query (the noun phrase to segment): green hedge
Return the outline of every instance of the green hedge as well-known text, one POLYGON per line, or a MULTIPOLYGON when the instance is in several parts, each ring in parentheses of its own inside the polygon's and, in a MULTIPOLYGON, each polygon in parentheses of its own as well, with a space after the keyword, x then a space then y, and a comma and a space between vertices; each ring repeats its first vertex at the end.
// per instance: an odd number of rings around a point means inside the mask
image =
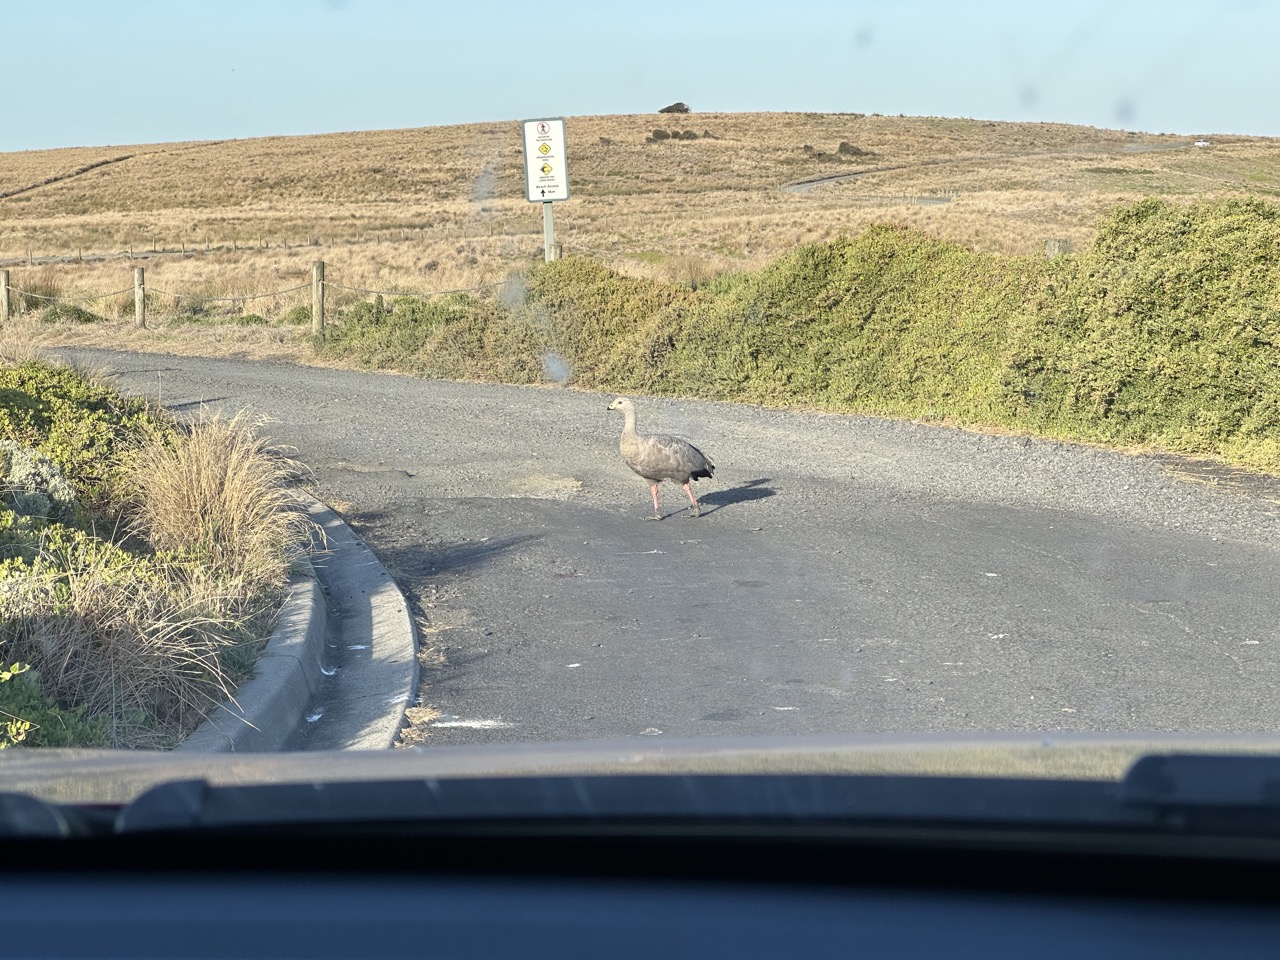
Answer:
POLYGON ((584 259, 533 264, 515 295, 396 301, 390 311, 367 303, 344 314, 323 350, 368 364, 440 376, 527 383, 542 380, 548 356, 563 362, 569 384, 599 390, 676 395, 937 420, 973 426, 992 426, 1070 439, 1216 455, 1241 464, 1280 470, 1280 208, 1264 201, 1238 199, 1189 205, 1150 199, 1116 210, 1102 222, 1092 250, 1053 259, 980 254, 902 226, 876 226, 860 234, 800 248, 761 271, 722 276, 692 291, 686 287, 624 276, 584 259))

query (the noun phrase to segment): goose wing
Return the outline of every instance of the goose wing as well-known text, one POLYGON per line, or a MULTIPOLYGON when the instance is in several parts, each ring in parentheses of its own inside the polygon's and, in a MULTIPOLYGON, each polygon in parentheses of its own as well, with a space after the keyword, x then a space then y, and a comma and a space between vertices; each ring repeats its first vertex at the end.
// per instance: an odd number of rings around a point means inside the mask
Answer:
POLYGON ((715 466, 700 450, 686 439, 664 433, 637 437, 635 445, 624 445, 623 454, 628 465, 637 473, 649 480, 672 480, 682 484, 692 479, 711 477, 715 466))

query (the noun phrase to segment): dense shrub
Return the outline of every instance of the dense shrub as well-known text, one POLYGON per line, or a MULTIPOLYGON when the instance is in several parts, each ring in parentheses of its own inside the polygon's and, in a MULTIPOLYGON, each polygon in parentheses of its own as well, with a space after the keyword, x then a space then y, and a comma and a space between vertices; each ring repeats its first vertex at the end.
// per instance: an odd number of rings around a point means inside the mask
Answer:
POLYGON ((462 294, 431 298, 404 297, 392 301, 389 311, 382 302, 365 301, 341 312, 318 347, 322 354, 351 357, 369 368, 400 370, 434 377, 530 383, 540 379, 545 332, 519 312, 496 302, 462 294))
POLYGON ((38 672, 32 671, 27 665, 14 663, 7 667, 0 665, 0 750, 10 746, 79 747, 106 746, 109 741, 107 725, 103 719, 91 720, 86 718, 84 709, 60 709, 43 693, 38 672))
POLYGON ((76 505, 74 488, 51 459, 26 446, 9 439, 0 439, 0 497, 6 507, 16 515, 47 520, 69 520, 74 517, 76 505))
POLYGON ((375 317, 355 310, 345 333, 326 348, 370 363, 443 375, 527 381, 540 379, 538 359, 550 351, 566 363, 569 383, 595 389, 676 394, 998 426, 1067 438, 1221 455, 1241 464, 1280 470, 1280 207, 1257 200, 1231 200, 1185 205, 1149 199, 1117 210, 1102 223, 1093 250, 1050 258, 983 255, 904 227, 881 225, 855 236, 804 246, 761 271, 728 275, 690 286, 626 277, 580 258, 534 265, 518 302, 447 298, 375 317))
POLYGON ((1028 426, 1124 444, 1153 444, 1173 450, 1217 453, 1258 466, 1280 466, 1280 369, 1275 360, 1280 341, 1280 209, 1264 202, 1234 200, 1183 206, 1148 199, 1116 212, 1102 224, 1094 249, 1085 255, 1054 258, 1011 349, 1005 382, 1018 416, 1028 426))
POLYGON ((45 454, 76 488, 77 497, 91 506, 98 506, 107 495, 107 488, 116 468, 121 450, 146 438, 162 435, 168 427, 165 419, 149 409, 144 399, 128 398, 68 367, 30 361, 0 368, 0 436, 45 454))
POLYGON ((105 318, 75 304, 59 303, 47 307, 40 312, 39 320, 44 323, 60 323, 89 324, 103 321, 105 318))

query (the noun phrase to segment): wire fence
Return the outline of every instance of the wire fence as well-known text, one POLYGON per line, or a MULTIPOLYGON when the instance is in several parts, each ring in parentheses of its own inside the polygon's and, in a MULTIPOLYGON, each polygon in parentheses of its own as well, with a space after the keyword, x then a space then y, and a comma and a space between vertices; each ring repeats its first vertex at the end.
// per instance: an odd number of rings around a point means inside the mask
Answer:
MULTIPOLYGON (((482 294, 505 286, 507 281, 443 290, 416 291, 386 290, 348 285, 324 279, 324 263, 317 260, 311 281, 274 291, 216 296, 146 286, 144 267, 134 267, 135 285, 108 292, 65 296, 51 292, 49 286, 42 289, 27 289, 11 282, 11 270, 0 268, 0 322, 7 322, 17 313, 26 313, 34 307, 62 305, 76 306, 113 300, 132 294, 134 318, 138 325, 144 325, 148 307, 159 308, 166 298, 175 303, 198 305, 228 304, 242 313, 246 303, 257 301, 284 298, 310 290, 313 329, 323 334, 326 292, 331 291, 363 297, 409 298, 424 299, 460 294, 482 294)), ((127 313, 128 309, 117 301, 116 314, 127 313)))
POLYGON ((282 296, 302 290, 311 288, 312 284, 306 283, 279 291, 264 293, 225 297, 214 297, 161 290, 150 286, 146 292, 157 295, 171 297, 177 300, 182 300, 214 303, 221 302, 236 303, 282 296))
POLYGON ((468 293, 475 293, 499 288, 505 286, 507 281, 471 287, 437 291, 427 294, 399 291, 388 291, 348 286, 326 281, 325 286, 332 289, 364 294, 374 296, 382 296, 396 298, 413 297, 422 298, 468 293))
POLYGON ((309 234, 304 237, 244 237, 227 240, 153 241, 143 240, 115 250, 90 250, 80 247, 73 253, 40 253, 30 245, 24 250, 11 239, 0 253, 0 268, 47 266, 65 263, 102 263, 112 261, 144 261, 174 257, 189 258, 207 255, 269 250, 296 251, 310 249, 318 254, 324 249, 404 242, 422 238, 448 241, 501 237, 541 237, 543 232, 542 226, 532 227, 522 219, 509 217, 487 218, 447 223, 438 228, 390 228, 363 230, 353 235, 309 234))

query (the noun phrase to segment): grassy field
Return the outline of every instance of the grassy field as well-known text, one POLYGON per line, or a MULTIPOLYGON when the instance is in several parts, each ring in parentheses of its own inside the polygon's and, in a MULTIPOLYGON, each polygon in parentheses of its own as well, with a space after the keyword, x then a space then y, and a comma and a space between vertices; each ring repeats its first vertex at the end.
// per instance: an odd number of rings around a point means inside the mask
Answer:
MULTIPOLYGON (((830 239, 883 221, 905 224, 978 251, 1016 255, 1043 253, 1048 240, 1088 246, 1101 216, 1116 205, 1149 196, 1192 199, 1280 193, 1280 146, 1268 138, 1212 137, 1210 148, 1193 148, 1192 138, 1058 125, 846 114, 701 114, 573 117, 567 120, 572 199, 555 207, 557 234, 568 255, 582 255, 625 274, 696 284, 719 274, 762 267, 803 243, 830 239), (803 190, 787 186, 850 172, 864 175, 803 190)), ((324 259, 332 282, 354 288, 428 292, 493 284, 541 253, 541 212, 525 197, 518 125, 515 121, 419 129, 232 141, 0 153, 0 260, 12 270, 14 287, 77 297, 121 290, 133 283, 127 252, 178 251, 143 261, 153 289, 214 298, 256 296, 306 283, 313 260, 324 259), (46 267, 27 259, 72 258, 46 267)), ((304 293, 249 302, 244 309, 270 317, 304 301, 304 293)), ((85 306, 101 315, 120 316, 132 308, 126 294, 85 306)))

